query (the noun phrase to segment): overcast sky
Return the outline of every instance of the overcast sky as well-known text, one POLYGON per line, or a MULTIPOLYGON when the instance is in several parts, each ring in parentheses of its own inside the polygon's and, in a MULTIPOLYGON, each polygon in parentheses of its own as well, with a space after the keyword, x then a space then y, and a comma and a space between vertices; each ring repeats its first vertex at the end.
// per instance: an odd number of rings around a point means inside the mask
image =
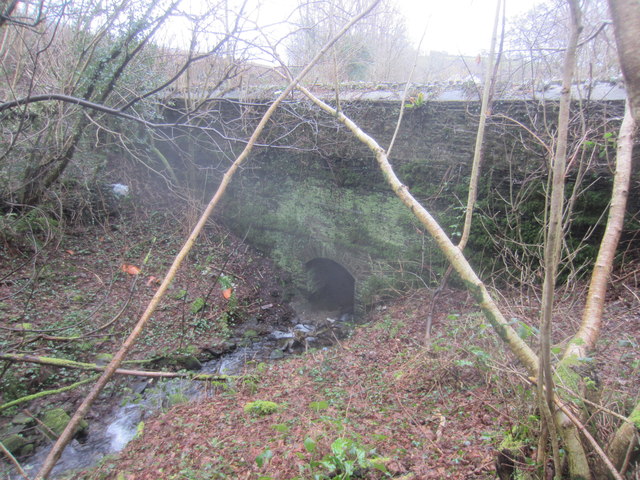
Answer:
MULTIPOLYGON (((462 54, 474 56, 480 52, 489 50, 492 30, 497 0, 390 0, 396 3, 401 13, 405 16, 408 35, 416 47, 426 27, 426 34, 421 49, 425 54, 432 50, 448 52, 452 54, 462 54)), ((262 26, 276 24, 281 26, 273 26, 276 37, 285 35, 287 28, 281 25, 296 7, 298 0, 249 0, 248 6, 245 12, 262 26)), ((520 15, 546 0, 506 0, 506 14, 508 18, 520 15)), ((183 0, 182 4, 187 11, 200 12, 206 3, 199 0, 183 0)), ((188 44, 189 34, 185 31, 179 34, 181 27, 177 24, 172 30, 175 36, 183 35, 185 39, 181 43, 188 44)), ((236 0, 238 5, 245 0, 236 0)), ((290 20, 297 20, 296 14, 290 20)))
MULTIPOLYGON (((422 46, 422 51, 441 50, 454 54, 461 53, 468 55, 475 55, 484 50, 489 50, 491 35, 496 7, 496 0, 395 0, 406 18, 408 33, 417 44, 426 26, 427 30, 422 46)), ((536 4, 542 3, 542 0, 506 0, 506 14, 508 18, 519 15, 529 10, 536 4)))
MULTIPOLYGON (((426 26, 427 30, 421 50, 427 52, 434 50, 447 51, 453 54, 461 53, 474 56, 484 50, 489 50, 492 29, 496 7, 496 0, 392 0, 398 5, 399 9, 405 16, 408 33, 416 47, 426 26)), ((283 21, 285 16, 296 6, 298 0, 256 0, 262 5, 259 15, 262 21, 267 23, 283 21)), ((506 0, 506 14, 509 19, 523 13, 545 0, 506 0)))

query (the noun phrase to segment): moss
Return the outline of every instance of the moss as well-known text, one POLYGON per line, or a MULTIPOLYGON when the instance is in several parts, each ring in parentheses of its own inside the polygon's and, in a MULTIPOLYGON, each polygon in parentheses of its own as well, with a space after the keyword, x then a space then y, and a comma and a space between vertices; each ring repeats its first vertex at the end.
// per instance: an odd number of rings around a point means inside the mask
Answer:
POLYGON ((19 453, 21 457, 26 457, 32 454, 35 449, 35 445, 32 443, 28 443, 20 449, 20 453, 19 453))
POLYGON ((17 453, 26 445, 26 441, 22 435, 18 434, 12 434, 8 436, 3 438, 2 439, 2 443, 6 449, 10 451, 13 455, 17 453))
POLYGON ((144 421, 140 421, 137 425, 136 428, 136 432, 134 438, 134 439, 138 439, 142 437, 144 434, 145 423, 144 421))
MULTIPOLYGON (((58 437, 63 432, 70 420, 70 416, 61 408, 56 408, 45 411, 42 415, 42 423, 46 426, 48 430, 46 434, 51 437, 58 437)), ((88 427, 88 423, 84 420, 82 420, 76 430, 76 433, 84 430, 88 427)))
POLYGON ((177 364, 182 368, 192 371, 197 371, 201 369, 202 365, 200 361, 193 355, 180 355, 176 357, 177 364))
POLYGON ((640 429, 640 406, 637 406, 634 410, 629 417, 629 420, 635 425, 637 429, 640 429))
POLYGON ((254 338, 259 336, 258 332, 252 329, 248 329, 243 333, 243 337, 248 338, 254 338))
MULTIPOLYGON (((582 374, 587 361, 578 357, 575 354, 562 359, 558 364, 555 371, 555 382, 564 386, 574 392, 579 393, 583 390, 582 386, 584 383, 585 376, 582 374)), ((578 405, 585 406, 581 397, 575 397, 570 395, 563 389, 559 389, 558 394, 563 397, 566 397, 578 405)))
MULTIPOLYGON (((304 178, 281 177, 272 183, 262 178, 257 182, 245 184, 235 200, 233 195, 225 207, 226 217, 233 220, 232 227, 244 235, 248 230, 248 241, 267 251, 278 266, 290 272, 297 288, 305 288, 306 277, 303 267, 310 255, 344 259, 346 267, 350 269, 349 260, 360 267, 367 263, 369 269, 387 280, 378 283, 385 285, 398 285, 397 281, 418 281, 426 258, 434 257, 433 264, 440 264, 440 254, 428 255, 424 253, 432 248, 426 236, 417 235, 421 230, 418 222, 411 213, 390 191, 379 189, 373 191, 364 181, 349 188, 337 188, 333 181, 323 175, 312 172, 304 178), (402 279, 396 275, 398 270, 408 272, 402 279), (390 265, 403 261, 402 269, 390 265)), ((369 287, 362 290, 371 298, 377 293, 369 287)))
POLYGON ((196 355, 200 352, 200 348, 196 345, 190 345, 186 347, 185 352, 190 355, 196 355))
MULTIPOLYGON (((329 148, 322 156, 270 150, 260 154, 255 168, 245 170, 239 180, 234 182, 225 201, 224 215, 232 229, 243 236, 248 233, 248 241, 271 256, 280 267, 292 273, 295 283, 305 280, 301 265, 309 259, 308 253, 331 257, 338 252, 358 259, 371 258, 369 270, 394 282, 399 280, 393 273, 376 271, 376 263, 427 266, 437 276, 443 263, 441 255, 412 214, 391 192, 370 153, 350 144, 339 151, 329 148)), ((518 261, 512 268, 535 272, 540 267, 543 213, 545 208, 545 180, 537 161, 531 161, 531 150, 510 152, 511 163, 507 166, 502 153, 491 153, 504 146, 500 143, 486 150, 485 167, 480 181, 478 201, 466 254, 478 272, 503 269, 503 261, 518 261), (496 245, 496 238, 506 238, 508 251, 496 245)), ((453 165, 433 150, 429 155, 413 147, 411 152, 399 158, 394 166, 402 181, 443 227, 452 240, 460 237, 464 217, 464 201, 468 191, 469 165, 464 159, 453 165)), ((585 184, 597 185, 577 201, 567 242, 578 246, 606 206, 609 179, 598 182, 586 179, 585 184)), ((433 116, 444 115, 453 123, 465 121, 468 112, 449 107, 432 111, 430 107, 411 112, 423 119, 417 122, 425 126, 433 116)), ((472 152, 473 136, 468 136, 469 144, 454 129, 449 134, 460 159, 472 152)), ((582 244, 576 261, 581 264, 592 260, 597 248, 598 234, 588 238, 592 244, 582 244)), ((410 273, 425 276, 421 269, 410 273)), ((566 268, 560 273, 566 276, 571 269, 566 268)))
POLYGON ((506 341, 508 340, 508 337, 506 329, 496 318, 493 312, 488 309, 483 307, 482 310, 484 315, 496 331, 500 338, 506 341))
POLYGON ((105 365, 109 363, 110 363, 113 358, 113 354, 107 353, 100 353, 96 356, 96 360, 95 360, 97 365, 105 365))
POLYGON ((32 424, 35 422, 33 418, 31 416, 24 413, 19 413, 13 417, 11 421, 12 424, 17 425, 22 425, 27 426, 32 424))
MULTIPOLYGON (((186 403, 190 400, 189 399, 185 394, 181 393, 174 393, 167 396, 167 406, 168 408, 181 404, 186 403)), ((144 428, 144 423, 143 426, 144 428)))
POLYGON ((258 400, 253 402, 248 402, 244 407, 244 412, 250 414, 254 416, 263 416, 270 415, 278 411, 280 405, 276 403, 271 401, 266 401, 258 400))

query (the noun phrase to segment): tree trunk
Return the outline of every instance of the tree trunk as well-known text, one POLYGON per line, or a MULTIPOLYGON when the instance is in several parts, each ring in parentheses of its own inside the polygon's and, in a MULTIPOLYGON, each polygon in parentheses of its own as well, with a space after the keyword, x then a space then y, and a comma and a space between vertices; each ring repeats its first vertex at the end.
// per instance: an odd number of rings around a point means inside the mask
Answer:
POLYGON ((476 138, 473 161, 463 228, 461 237, 457 247, 463 252, 469 239, 474 210, 477 197, 478 186, 483 155, 483 150, 484 136, 486 121, 490 114, 491 91, 494 80, 493 74, 494 70, 493 68, 497 38, 497 31, 499 22, 501 5, 501 0, 497 0, 492 37, 486 69, 479 122, 476 138))
POLYGON ((578 40, 582 29, 580 8, 576 0, 569 0, 571 19, 569 38, 564 60, 563 71, 562 90, 559 107, 556 146, 551 167, 551 194, 548 206, 548 222, 544 250, 544 267, 545 273, 543 285, 540 327, 540 356, 538 394, 543 420, 547 425, 552 445, 556 478, 560 478, 561 468, 557 434, 561 435, 568 455, 571 478, 592 478, 585 451, 581 444, 576 428, 560 410, 555 413, 554 396, 555 390, 551 357, 552 322, 557 271, 560 258, 563 235, 562 219, 564 210, 564 194, 567 146, 570 115, 571 89, 576 62, 578 40))
POLYGON ((634 450, 639 449, 638 440, 640 433, 640 402, 638 402, 628 419, 615 433, 613 438, 607 448, 607 454, 617 469, 621 472, 625 470, 629 459, 634 450))
MULTIPOLYGON (((608 0, 609 7, 613 23, 618 54, 627 92, 628 108, 620 131, 617 155, 616 174, 614 181, 614 195, 610 209, 607 231, 610 229, 609 225, 615 217, 615 221, 611 227, 611 236, 618 235, 618 222, 622 222, 628 187, 628 183, 624 186, 625 176, 631 176, 632 163, 631 159, 634 140, 637 126, 640 122, 640 51, 640 2, 636 0, 608 0)), ((583 318, 583 325, 578 333, 587 343, 600 327, 600 320, 596 317, 601 316, 606 284, 610 271, 605 262, 614 252, 604 252, 602 244, 596 265, 596 269, 600 270, 596 280, 595 273, 590 286, 589 299, 583 318), (591 299, 591 290, 595 293, 591 299)), ((638 432, 640 428, 640 403, 638 403, 625 423, 616 432, 606 451, 617 468, 623 469, 628 452, 637 447, 638 432)), ((582 352, 575 347, 572 347, 576 356, 582 352)), ((610 236, 605 233, 603 241, 610 236)), ((613 247, 608 246, 607 250, 613 247)))
POLYGON ((640 2, 636 0, 608 0, 610 11, 614 26, 614 30, 618 53, 627 91, 627 95, 631 105, 632 113, 636 123, 640 123, 640 56, 638 52, 640 52, 640 2))
POLYGON ((619 131, 616 161, 616 167, 607 222, 591 278, 585 306, 583 312, 581 326, 564 353, 563 358, 571 357, 578 358, 586 357, 589 350, 594 347, 600 331, 607 287, 613 265, 615 255, 623 227, 632 169, 632 153, 636 128, 631 112, 629 102, 627 102, 624 118, 619 131))

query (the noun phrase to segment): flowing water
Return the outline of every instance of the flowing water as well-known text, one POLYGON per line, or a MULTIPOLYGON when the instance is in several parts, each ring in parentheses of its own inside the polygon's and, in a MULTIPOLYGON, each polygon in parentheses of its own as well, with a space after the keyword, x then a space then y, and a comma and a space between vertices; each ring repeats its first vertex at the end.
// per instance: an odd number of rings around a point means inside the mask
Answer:
MULTIPOLYGON (((90 467, 98 463, 104 456, 119 452, 134 438, 141 421, 159 413, 162 409, 170 407, 173 398, 194 400, 210 394, 201 382, 191 382, 180 379, 173 379, 151 386, 145 379, 132 385, 133 396, 124 400, 122 405, 116 408, 101 420, 93 420, 90 424, 88 435, 82 443, 75 439, 65 449, 50 478, 55 478, 71 471, 90 467)), ((202 373, 235 375, 242 373, 248 361, 267 361, 278 358, 290 353, 302 351, 308 347, 320 347, 331 343, 336 329, 350 319, 350 315, 339 317, 335 311, 316 310, 303 300, 293 300, 292 305, 298 315, 292 327, 285 331, 276 330, 246 346, 239 347, 235 350, 207 363, 203 364, 202 373)), ((29 477, 33 477, 44 461, 51 447, 39 448, 23 467, 29 477)), ((10 478, 14 479, 23 478, 14 473, 10 478)))

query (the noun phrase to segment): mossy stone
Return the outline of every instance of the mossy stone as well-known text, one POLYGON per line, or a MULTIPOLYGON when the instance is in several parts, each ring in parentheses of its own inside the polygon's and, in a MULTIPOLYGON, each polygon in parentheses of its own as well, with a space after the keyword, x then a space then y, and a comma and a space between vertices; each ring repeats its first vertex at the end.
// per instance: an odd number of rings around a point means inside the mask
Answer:
POLYGON ((31 424, 35 422, 33 418, 30 416, 23 413, 19 413, 13 417, 11 421, 12 424, 18 425, 22 425, 26 426, 31 424))
POLYGON ((201 362, 193 355, 183 355, 176 358, 178 365, 185 369, 193 371, 201 370, 202 366, 201 362))
POLYGON ((26 443, 21 449, 19 454, 21 457, 25 457, 31 455, 35 449, 35 445, 32 443, 26 443))
POLYGON ((8 436, 3 438, 2 439, 2 443, 7 450, 9 450, 12 454, 16 454, 26 445, 26 441, 22 435, 18 434, 12 434, 8 436))
POLYGON ((258 336, 258 332, 257 331, 252 329, 247 329, 243 334, 244 337, 247 338, 254 338, 258 336))
POLYGON ((70 420, 70 416, 61 408, 56 408, 49 410, 45 411, 42 415, 42 423, 46 426, 48 431, 46 432, 47 436, 51 436, 51 431, 57 438, 63 432, 66 426, 70 420))
POLYGON ((0 438, 3 438, 8 437, 14 434, 18 434, 22 432, 25 428, 25 425, 8 424, 1 429, 0 430, 0 438))
POLYGON ((284 353, 283 351, 279 349, 274 349, 270 354, 269 358, 273 360, 278 359, 280 359, 284 357, 284 353))
POLYGON ((85 432, 88 430, 89 426, 89 422, 83 419, 84 420, 81 420, 78 427, 76 431, 76 433, 85 432))
POLYGON ((258 401, 248 402, 244 407, 244 412, 250 414, 254 416, 265 416, 270 415, 277 412, 280 407, 280 405, 274 402, 270 401, 256 400, 258 401))
POLYGON ((185 351, 187 354, 194 355, 194 356, 198 354, 200 350, 200 348, 196 345, 190 345, 186 347, 185 351))
MULTIPOLYGON (((71 419, 65 410, 61 408, 56 408, 46 411, 42 415, 42 423, 46 426, 49 431, 46 432, 47 436, 52 437, 51 433, 53 433, 57 439, 62 433, 71 419)), ((86 420, 82 420, 79 424, 76 430, 75 434, 86 430, 89 425, 86 420)))

